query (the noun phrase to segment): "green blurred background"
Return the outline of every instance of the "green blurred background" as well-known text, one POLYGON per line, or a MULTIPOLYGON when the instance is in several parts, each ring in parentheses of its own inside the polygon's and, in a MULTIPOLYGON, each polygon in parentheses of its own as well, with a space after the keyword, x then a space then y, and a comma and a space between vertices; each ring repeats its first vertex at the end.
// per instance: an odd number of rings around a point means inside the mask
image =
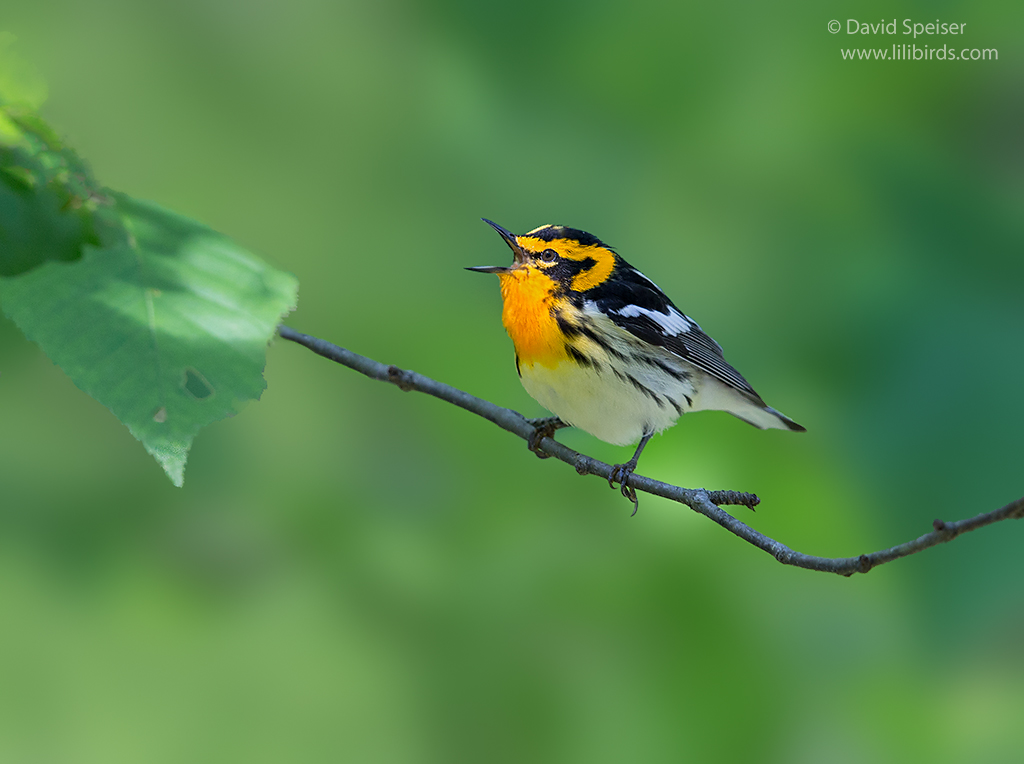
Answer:
MULTIPOLYGON (((652 443, 640 471, 671 483, 758 492, 764 503, 742 519, 802 552, 846 557, 905 541, 946 520, 994 509, 1020 496, 1024 314, 1024 6, 1018 2, 724 4, 535 2, 497 7, 471 2, 36 1, 5 6, 1 23, 50 87, 44 114, 110 186, 207 222, 301 279, 300 307, 289 324, 385 362, 414 369, 535 417, 543 413, 517 382, 495 279, 462 271, 463 266, 506 262, 510 253, 481 215, 519 232, 553 221, 594 231, 650 276, 711 333, 766 399, 809 428, 807 435, 758 431, 722 413, 693 415, 652 443), (965 37, 916 40, 999 49, 998 62, 846 62, 838 48, 911 41, 828 34, 829 18, 966 21, 965 37)), ((1006 522, 850 580, 785 567, 683 507, 643 495, 639 513, 601 481, 530 455, 522 442, 447 404, 375 383, 280 340, 269 350, 264 399, 199 435, 180 491, 108 411, 82 393, 4 318, 0 331, 0 762, 225 762, 1015 761, 1024 746, 1024 574, 1021 525, 1006 522)), ((630 453, 569 430, 559 439, 610 462, 630 453)))

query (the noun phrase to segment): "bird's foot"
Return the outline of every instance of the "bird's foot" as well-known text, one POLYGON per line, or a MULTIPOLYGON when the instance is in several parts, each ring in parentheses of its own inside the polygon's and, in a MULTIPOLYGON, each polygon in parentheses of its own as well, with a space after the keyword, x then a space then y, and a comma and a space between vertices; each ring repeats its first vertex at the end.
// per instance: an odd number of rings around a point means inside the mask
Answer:
POLYGON ((527 420, 535 429, 528 439, 528 448, 540 458, 549 458, 550 454, 545 453, 540 446, 541 441, 546 437, 553 437, 554 432, 564 427, 568 426, 558 417, 545 417, 527 420))
POLYGON ((620 484, 620 490, 623 496, 630 500, 633 504, 633 511, 631 517, 636 514, 638 507, 638 500, 635 489, 627 484, 628 479, 633 473, 637 465, 637 461, 635 458, 624 464, 614 465, 608 479, 610 488, 614 488, 616 482, 620 484))
POLYGON ((634 508, 631 517, 635 515, 638 508, 638 501, 634 487, 626 485, 630 476, 634 473, 641 453, 653 435, 653 430, 646 430, 641 438, 634 454, 630 460, 623 464, 614 465, 608 479, 610 487, 614 488, 614 483, 619 482, 622 495, 632 502, 634 508))

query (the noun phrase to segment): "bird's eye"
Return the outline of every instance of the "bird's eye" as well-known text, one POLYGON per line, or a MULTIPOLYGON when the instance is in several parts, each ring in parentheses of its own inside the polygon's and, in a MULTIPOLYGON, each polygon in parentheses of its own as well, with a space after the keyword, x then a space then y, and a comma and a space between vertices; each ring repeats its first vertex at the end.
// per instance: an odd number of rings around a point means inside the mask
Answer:
POLYGON ((552 249, 546 249, 541 253, 540 257, 542 261, 547 262, 552 262, 557 258, 557 253, 552 249))

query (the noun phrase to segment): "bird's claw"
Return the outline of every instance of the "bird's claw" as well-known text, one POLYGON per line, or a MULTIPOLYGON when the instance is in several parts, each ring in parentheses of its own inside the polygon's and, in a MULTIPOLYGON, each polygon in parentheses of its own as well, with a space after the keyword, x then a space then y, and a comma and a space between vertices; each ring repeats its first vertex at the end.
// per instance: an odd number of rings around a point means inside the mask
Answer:
POLYGON ((624 497, 632 502, 634 507, 631 517, 635 515, 638 509, 638 499, 634 487, 627 485, 627 481, 634 471, 636 467, 635 462, 631 463, 614 465, 608 479, 610 488, 615 488, 615 482, 620 483, 620 491, 624 497))
POLYGON ((540 446, 541 441, 547 437, 553 437, 554 432, 562 427, 567 426, 557 417, 547 417, 527 420, 535 429, 528 438, 528 448, 539 458, 545 459, 550 457, 551 455, 543 451, 540 446))

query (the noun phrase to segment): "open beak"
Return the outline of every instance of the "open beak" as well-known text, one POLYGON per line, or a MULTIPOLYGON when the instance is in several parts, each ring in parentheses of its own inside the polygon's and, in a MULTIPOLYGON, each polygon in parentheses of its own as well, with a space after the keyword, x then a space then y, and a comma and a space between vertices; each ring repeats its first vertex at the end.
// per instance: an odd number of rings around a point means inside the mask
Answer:
MULTIPOLYGON (((516 236, 490 220, 482 219, 499 233, 512 250, 515 263, 522 263, 526 259, 522 249, 517 243, 516 236)), ((466 270, 487 273, 495 273, 500 274, 509 272, 512 267, 500 266, 477 266, 475 267, 467 267, 466 270)))

